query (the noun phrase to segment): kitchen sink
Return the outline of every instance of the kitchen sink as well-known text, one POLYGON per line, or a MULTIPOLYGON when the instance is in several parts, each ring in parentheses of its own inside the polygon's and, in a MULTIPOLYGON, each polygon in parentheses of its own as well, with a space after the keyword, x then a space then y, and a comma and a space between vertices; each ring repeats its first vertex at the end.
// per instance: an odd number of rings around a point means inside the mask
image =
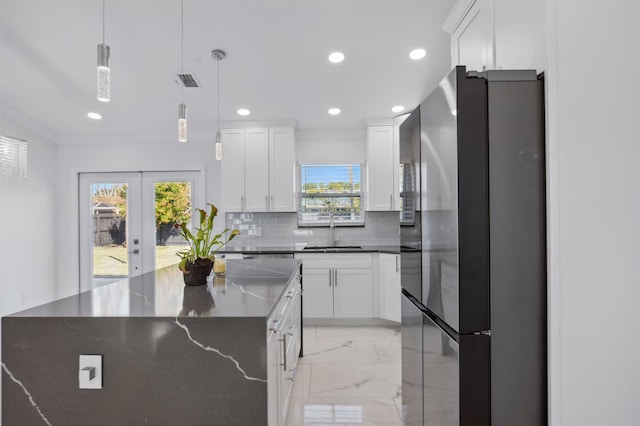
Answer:
POLYGON ((360 246, 344 246, 346 245, 338 246, 321 246, 313 245, 311 246, 306 246, 302 249, 305 250, 310 250, 323 251, 327 250, 334 251, 347 250, 351 250, 362 249, 362 247, 360 246))

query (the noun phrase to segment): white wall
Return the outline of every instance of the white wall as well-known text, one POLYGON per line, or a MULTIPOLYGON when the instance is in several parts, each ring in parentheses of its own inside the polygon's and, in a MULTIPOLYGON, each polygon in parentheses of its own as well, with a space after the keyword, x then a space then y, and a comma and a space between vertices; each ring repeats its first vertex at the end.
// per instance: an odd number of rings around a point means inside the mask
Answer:
MULTIPOLYGON (((9 107, 0 103, 0 134, 28 141, 28 177, 22 181, 18 180, 7 181, 0 175, 0 277, 0 317, 54 300, 56 284, 57 260, 56 239, 59 235, 57 231, 56 210, 58 192, 56 182, 56 145, 52 142, 56 137, 41 126, 9 107)), ((0 382, 0 412, 2 390, 0 382)), ((2 338, 0 329, 0 351, 2 338)))
MULTIPOLYGON (((215 160, 213 141, 191 141, 184 143, 160 138, 155 142, 137 142, 133 141, 105 143, 90 143, 60 144, 58 150, 58 179, 61 187, 58 208, 58 225, 68 237, 60 240, 57 248, 60 254, 58 276, 58 297, 67 296, 78 292, 78 227, 77 172, 143 171, 204 170, 206 178, 205 186, 206 192, 205 201, 220 205, 220 162, 215 160)), ((224 222, 222 212, 216 222, 216 228, 223 228, 224 222)))
POLYGON ((300 163, 365 163, 366 149, 365 142, 366 136, 364 124, 362 130, 322 131, 300 130, 296 131, 296 161, 300 163))
MULTIPOLYGON (((496 53, 487 68, 533 68, 545 71, 547 128, 549 340, 549 387, 550 421, 552 425, 638 425, 640 417, 640 274, 640 170, 637 164, 640 153, 640 83, 636 75, 640 65, 640 30, 635 21, 640 14, 640 3, 635 0, 545 0, 478 0, 475 5, 486 4, 491 10, 490 28, 474 29, 465 34, 493 34, 490 45, 482 48, 496 53)), ((452 36, 452 52, 470 52, 470 59, 476 61, 484 55, 455 45, 460 39, 452 36)), ((481 46, 484 41, 477 39, 468 41, 471 46, 481 46)), ((456 57, 453 62, 464 64, 464 58, 456 57)), ((474 1, 460 0, 468 5, 474 1)))
POLYGON ((0 246, 0 316, 48 302, 56 298, 55 287, 57 268, 57 250, 56 245, 57 231, 56 210, 58 189, 56 183, 56 145, 52 140, 53 136, 39 126, 6 105, 0 104, 0 134, 14 137, 28 141, 28 177, 21 181, 17 180, 7 181, 0 175, 0 238, 2 242, 0 246))
POLYGON ((551 325, 552 400, 552 419, 554 425, 638 425, 640 421, 640 269, 640 169, 637 164, 640 157, 640 85, 637 73, 640 68, 640 32, 637 22, 640 11, 640 3, 636 0, 582 1, 548 0, 548 110, 549 159, 552 173, 550 214, 552 221, 551 248, 554 255, 550 271, 551 325))

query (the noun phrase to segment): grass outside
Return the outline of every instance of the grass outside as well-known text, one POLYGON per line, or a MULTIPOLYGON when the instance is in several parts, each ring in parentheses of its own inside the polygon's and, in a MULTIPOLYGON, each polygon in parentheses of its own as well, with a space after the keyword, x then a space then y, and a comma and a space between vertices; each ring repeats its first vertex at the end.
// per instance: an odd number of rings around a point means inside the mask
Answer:
MULTIPOLYGON (((128 265, 127 248, 120 246, 112 247, 94 247, 93 257, 94 265, 94 276, 128 276, 128 265)), ((180 259, 175 253, 189 247, 186 245, 173 245, 169 246, 156 246, 156 268, 160 268, 178 263, 180 259)))

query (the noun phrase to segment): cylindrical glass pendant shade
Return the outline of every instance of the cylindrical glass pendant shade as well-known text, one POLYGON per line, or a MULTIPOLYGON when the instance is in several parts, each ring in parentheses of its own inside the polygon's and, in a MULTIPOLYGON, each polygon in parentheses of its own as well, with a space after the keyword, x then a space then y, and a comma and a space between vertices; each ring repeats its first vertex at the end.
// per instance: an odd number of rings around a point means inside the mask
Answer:
POLYGON ((218 160, 222 160, 222 152, 221 135, 219 131, 216 132, 215 152, 215 159, 218 160))
POLYGON ((110 47, 103 43, 97 45, 97 100, 104 102, 110 102, 110 47))
POLYGON ((179 106, 178 132, 178 138, 179 142, 187 142, 187 109, 185 104, 182 102, 179 106))

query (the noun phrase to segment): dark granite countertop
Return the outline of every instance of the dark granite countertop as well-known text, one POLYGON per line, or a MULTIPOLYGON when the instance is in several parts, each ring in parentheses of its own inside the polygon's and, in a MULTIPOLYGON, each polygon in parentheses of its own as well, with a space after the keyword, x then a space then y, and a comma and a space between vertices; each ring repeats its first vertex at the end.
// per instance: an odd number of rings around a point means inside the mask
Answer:
POLYGON ((300 261, 291 259, 259 259, 255 260, 228 260, 226 278, 210 278, 206 286, 184 286, 182 272, 174 265, 127 279, 10 315, 12 317, 213 317, 268 317, 290 279, 299 269, 300 261))
POLYGON ((313 250, 305 249, 306 245, 312 246, 316 244, 308 244, 302 243, 300 244, 292 244, 285 246, 249 246, 227 247, 217 252, 221 254, 241 253, 248 254, 288 254, 311 253, 379 253, 400 254, 400 246, 357 246, 360 248, 346 247, 339 245, 329 247, 325 250, 313 250))

